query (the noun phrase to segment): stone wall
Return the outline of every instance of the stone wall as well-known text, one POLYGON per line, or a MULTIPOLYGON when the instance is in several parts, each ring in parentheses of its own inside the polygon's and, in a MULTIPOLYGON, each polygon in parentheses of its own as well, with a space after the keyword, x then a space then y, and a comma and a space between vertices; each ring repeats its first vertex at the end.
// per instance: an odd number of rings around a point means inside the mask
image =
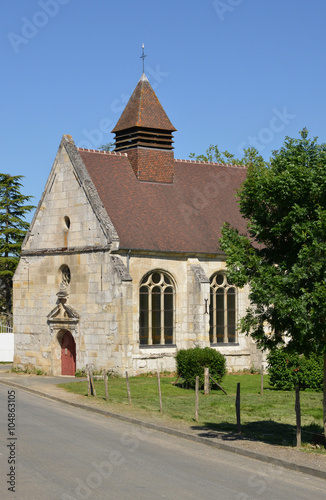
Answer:
MULTIPOLYGON (((184 257, 172 256, 170 258, 139 253, 120 257, 132 276, 133 316, 133 373, 136 374, 156 371, 158 369, 170 371, 175 370, 175 356, 177 349, 193 347, 197 345, 202 347, 210 346, 209 337, 209 314, 205 314, 205 310, 209 311, 209 278, 218 271, 225 271, 225 262, 221 259, 188 259, 184 257), (172 347, 139 346, 139 286, 145 275, 154 270, 165 271, 172 279, 175 285, 175 325, 176 345, 172 347), (207 300, 207 307, 204 301, 207 300)), ((243 335, 238 335, 236 344, 231 346, 225 345, 213 346, 219 351, 226 356, 228 371, 247 370, 259 363, 261 354, 251 339, 243 335)), ((237 290, 237 321, 244 314, 248 303, 248 289, 237 290)))
POLYGON ((26 257, 21 260, 15 276, 14 289, 14 299, 15 365, 21 367, 31 365, 53 374, 61 374, 61 358, 60 335, 63 330, 71 331, 76 343, 76 369, 82 369, 90 362, 99 369, 106 368, 119 373, 122 366, 127 367, 131 362, 131 353, 128 357, 128 347, 131 343, 132 331, 130 299, 131 293, 131 282, 128 276, 122 276, 109 253, 97 252, 74 255, 34 257, 26 257), (63 263, 71 269, 71 282, 65 289, 68 294, 67 304, 78 316, 77 320, 69 317, 56 320, 51 314, 58 302, 57 293, 60 289, 61 276, 58 271, 63 263))
MULTIPOLYGON (((131 256, 128 264, 126 256, 113 256, 106 252, 99 251, 76 254, 32 256, 22 258, 16 273, 14 285, 15 319, 15 364, 20 367, 32 365, 54 374, 61 374, 59 335, 63 327, 71 332, 76 342, 77 354, 77 369, 92 363, 97 369, 106 368, 123 375, 127 368, 132 375, 159 370, 173 371, 175 367, 175 355, 178 349, 196 346, 209 346, 209 314, 205 314, 209 306, 209 278, 213 273, 225 269, 222 261, 200 261, 196 259, 187 259, 152 257, 143 255, 131 256), (144 276, 152 270, 162 270, 171 277, 175 285, 175 346, 139 346, 139 285, 144 276), (60 288, 61 276, 60 268, 65 263, 71 270, 71 281, 66 289, 69 295, 67 303, 79 315, 76 323, 57 324, 49 321, 49 316, 57 304, 57 294, 60 288)), ((214 347, 226 356, 229 371, 235 371, 259 366, 261 355, 250 338, 239 336, 236 345, 220 345, 214 347)), ((245 311, 247 290, 239 290, 237 297, 239 316, 245 311)))
POLYGON ((82 185, 73 167, 65 147, 61 144, 44 192, 27 238, 23 247, 24 251, 34 250, 39 251, 44 250, 77 248, 107 246, 107 239, 91 206, 82 185))

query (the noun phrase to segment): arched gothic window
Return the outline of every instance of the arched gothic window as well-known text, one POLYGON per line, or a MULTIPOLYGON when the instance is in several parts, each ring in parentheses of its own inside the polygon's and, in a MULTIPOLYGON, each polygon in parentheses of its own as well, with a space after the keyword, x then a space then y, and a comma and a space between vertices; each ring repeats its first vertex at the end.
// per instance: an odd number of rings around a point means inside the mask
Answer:
POLYGON ((174 286, 170 277, 160 271, 154 271, 143 278, 140 288, 140 314, 139 319, 140 345, 171 345, 175 343, 174 332, 174 286))
POLYGON ((214 344, 217 343, 229 343, 236 342, 236 288, 228 283, 227 279, 224 273, 217 273, 212 276, 210 280, 210 342, 214 344))

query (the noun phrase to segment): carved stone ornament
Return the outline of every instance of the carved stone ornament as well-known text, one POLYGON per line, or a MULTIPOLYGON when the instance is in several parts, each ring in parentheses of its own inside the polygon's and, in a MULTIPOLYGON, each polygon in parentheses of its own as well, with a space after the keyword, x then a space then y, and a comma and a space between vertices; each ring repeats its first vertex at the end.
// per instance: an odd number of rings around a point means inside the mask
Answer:
POLYGON ((60 289, 57 295, 58 298, 57 302, 57 306, 47 315, 49 325, 56 325, 60 328, 66 327, 68 329, 72 329, 79 321, 79 314, 70 306, 66 304, 69 296, 67 290, 65 286, 60 285, 60 289))

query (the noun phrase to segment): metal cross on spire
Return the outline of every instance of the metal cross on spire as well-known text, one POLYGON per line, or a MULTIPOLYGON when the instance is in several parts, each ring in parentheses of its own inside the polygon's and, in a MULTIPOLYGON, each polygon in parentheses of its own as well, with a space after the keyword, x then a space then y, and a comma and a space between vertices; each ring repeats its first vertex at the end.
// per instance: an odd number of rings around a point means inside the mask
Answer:
POLYGON ((139 57, 143 60, 143 74, 144 72, 144 61, 145 57, 147 57, 144 53, 144 42, 142 45, 142 56, 139 57))

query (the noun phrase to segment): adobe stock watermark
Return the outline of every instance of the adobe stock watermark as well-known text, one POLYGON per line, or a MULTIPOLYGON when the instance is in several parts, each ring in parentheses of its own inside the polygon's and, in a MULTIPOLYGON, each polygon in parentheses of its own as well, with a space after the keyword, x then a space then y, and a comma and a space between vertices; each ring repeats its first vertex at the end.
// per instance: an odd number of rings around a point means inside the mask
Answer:
MULTIPOLYGON (((193 222, 193 217, 200 215, 201 210, 205 209, 209 204, 211 199, 217 198, 219 194, 230 182, 230 176, 227 169, 230 168, 226 165, 217 172, 210 172, 207 176, 207 181, 201 189, 193 187, 191 192, 192 198, 190 203, 182 203, 179 205, 179 209, 183 216, 184 220, 187 225, 191 225, 193 222)), ((203 168, 205 168, 205 163, 203 163, 203 168)))
POLYGON ((273 115, 270 120, 268 126, 263 128, 254 136, 248 136, 247 140, 240 143, 238 147, 238 153, 242 154, 244 148, 248 148, 248 146, 252 146, 256 148, 259 152, 263 151, 267 145, 271 143, 274 139, 276 134, 282 132, 289 123, 296 118, 296 115, 288 112, 285 105, 281 111, 276 108, 273 109, 273 115))
MULTIPOLYGON (((82 130, 82 134, 85 138, 85 140, 80 141, 77 146, 82 148, 91 149, 95 149, 103 144, 107 141, 107 136, 115 125, 117 121, 117 118, 114 119, 110 118, 102 118, 97 127, 90 130, 84 129, 82 130)), ((154 91, 169 75, 169 73, 161 71, 159 63, 157 64, 155 69, 150 66, 146 66, 146 74, 151 78, 151 85, 154 91)), ((115 114, 121 114, 125 107, 129 99, 130 95, 122 94, 119 97, 113 100, 110 107, 110 111, 115 114)))
MULTIPOLYGON (((132 426, 130 431, 123 434, 120 439, 120 443, 123 447, 124 454, 118 450, 113 450, 108 453, 107 460, 98 463, 96 462, 92 462, 89 467, 90 471, 86 477, 75 479, 76 486, 72 494, 65 491, 61 496, 61 500, 87 500, 99 497, 96 492, 103 484, 103 482, 109 480, 113 473, 126 462, 125 454, 134 453, 139 447, 141 441, 148 441, 153 431, 146 428, 132 428, 132 426)), ((106 487, 109 492, 109 483, 106 487)))
POLYGON ((74 494, 64 493, 61 497, 62 500, 86 500, 94 497, 93 496, 94 490, 96 490, 102 485, 103 481, 109 479, 113 473, 114 467, 120 466, 124 464, 125 460, 120 451, 114 450, 108 454, 108 460, 98 463, 94 462, 91 464, 90 471, 86 478, 76 478, 75 480, 77 484, 74 494))
MULTIPOLYGON (((276 479, 278 479, 283 475, 284 471, 283 467, 271 464, 266 467, 262 467, 259 473, 251 474, 248 478, 248 485, 251 489, 250 495, 244 492, 239 493, 236 497, 236 500, 251 500, 252 498, 256 498, 264 493, 268 487, 273 485, 276 479)), ((268 497, 265 495, 266 499, 268 497)))
POLYGON ((9 32, 7 36, 13 49, 16 54, 20 51, 21 46, 26 44, 38 34, 39 30, 45 27, 48 23, 50 19, 55 17, 59 12, 61 6, 68 4, 71 0, 39 0, 38 3, 40 9, 35 12, 31 18, 21 17, 22 25, 20 33, 9 32))
POLYGON ((244 0, 214 0, 213 3, 214 8, 220 20, 220 21, 224 21, 226 13, 230 13, 234 11, 236 7, 240 5, 243 1, 244 0))

